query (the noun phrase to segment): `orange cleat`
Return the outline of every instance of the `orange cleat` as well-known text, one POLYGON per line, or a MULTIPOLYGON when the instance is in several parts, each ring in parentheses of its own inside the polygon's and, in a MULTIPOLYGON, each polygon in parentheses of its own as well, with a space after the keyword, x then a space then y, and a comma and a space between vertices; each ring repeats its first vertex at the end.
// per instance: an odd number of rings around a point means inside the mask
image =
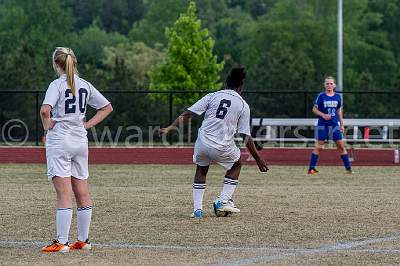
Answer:
POLYGON ((319 171, 315 169, 309 169, 308 172, 308 174, 317 174, 319 171))
POLYGON ((69 249, 68 243, 64 244, 59 243, 59 241, 58 240, 54 240, 53 243, 47 246, 42 248, 41 251, 44 252, 63 252, 61 253, 69 252, 70 248, 69 249))
POLYGON ((89 240, 84 241, 86 242, 81 241, 77 241, 74 243, 70 245, 69 244, 70 249, 77 250, 89 250, 91 249, 91 245, 89 241, 89 240))

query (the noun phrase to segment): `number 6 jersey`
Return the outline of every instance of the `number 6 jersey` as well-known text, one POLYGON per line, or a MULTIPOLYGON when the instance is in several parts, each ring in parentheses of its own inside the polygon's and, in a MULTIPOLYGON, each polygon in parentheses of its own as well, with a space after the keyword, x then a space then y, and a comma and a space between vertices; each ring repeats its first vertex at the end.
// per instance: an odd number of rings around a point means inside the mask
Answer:
POLYGON ((198 115, 205 113, 201 128, 199 130, 198 137, 203 143, 222 151, 229 149, 234 143, 234 136, 235 132, 243 134, 250 135, 250 110, 248 105, 242 97, 234 90, 221 90, 216 92, 207 94, 201 99, 190 107, 189 106, 188 110, 198 115))
POLYGON ((47 138, 56 139, 62 139, 67 136, 81 138, 87 140, 87 132, 83 125, 87 105, 88 105, 96 109, 100 109, 106 106, 110 103, 93 85, 76 75, 75 76, 75 86, 76 88, 75 95, 73 95, 67 84, 67 79, 65 74, 50 83, 46 93, 43 105, 50 105, 52 108, 52 118, 56 123, 55 127, 47 132, 47 138))

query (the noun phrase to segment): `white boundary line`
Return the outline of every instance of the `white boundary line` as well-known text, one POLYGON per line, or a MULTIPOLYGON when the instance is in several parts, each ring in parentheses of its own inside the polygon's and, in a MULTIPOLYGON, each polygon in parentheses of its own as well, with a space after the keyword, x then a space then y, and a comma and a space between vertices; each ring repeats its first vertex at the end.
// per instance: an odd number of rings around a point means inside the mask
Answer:
MULTIPOLYGON (((197 250, 214 250, 219 251, 224 250, 231 251, 238 250, 242 251, 265 252, 272 252, 276 254, 264 256, 256 256, 249 258, 225 262, 221 264, 214 264, 219 266, 232 265, 244 265, 258 263, 264 263, 282 260, 292 257, 297 257, 337 251, 365 252, 370 253, 400 253, 400 249, 392 249, 388 248, 378 249, 354 249, 358 247, 363 247, 368 245, 391 241, 400 240, 400 234, 391 236, 354 241, 339 243, 332 245, 325 245, 315 248, 287 248, 265 247, 233 247, 203 246, 184 246, 162 245, 127 244, 119 243, 100 243, 92 244, 96 247, 103 248, 130 249, 142 249, 165 250, 184 250, 188 251, 197 250)), ((23 246, 39 247, 49 244, 41 241, 31 240, 0 240, 0 248, 11 248, 23 246)))
MULTIPOLYGON (((232 265, 245 265, 257 263, 263 263, 281 260, 291 257, 295 257, 308 255, 312 255, 322 253, 326 253, 336 251, 349 250, 354 248, 366 246, 371 244, 375 244, 389 241, 400 240, 400 235, 395 235, 391 236, 378 238, 373 238, 364 240, 347 242, 343 243, 338 243, 333 245, 329 245, 318 247, 319 248, 302 249, 295 251, 284 252, 272 255, 266 256, 257 256, 250 258, 237 260, 233 261, 225 262, 221 264, 215 264, 219 266, 232 265)), ((367 252, 371 250, 374 252, 379 251, 379 249, 376 250, 372 249, 365 249, 359 251, 367 252)), ((390 249, 382 249, 381 252, 388 252, 390 249)), ((394 252, 399 252, 399 250, 395 249, 394 252)))
MULTIPOLYGON (((280 252, 295 252, 303 249, 291 248, 262 247, 242 247, 238 246, 234 247, 225 246, 227 247, 215 246, 184 246, 162 245, 155 245, 133 244, 114 243, 108 242, 110 243, 92 243, 93 246, 101 248, 129 249, 143 249, 166 250, 215 250, 219 251, 223 250, 232 251, 236 250, 251 251, 257 251, 280 252)), ((10 248, 23 246, 38 247, 44 246, 49 244, 49 242, 45 242, 33 240, 0 240, 0 248, 10 248)))
POLYGON ((351 252, 355 251, 353 252, 358 252, 375 253, 400 253, 400 249, 391 249, 385 248, 387 249, 360 249, 350 250, 351 252))

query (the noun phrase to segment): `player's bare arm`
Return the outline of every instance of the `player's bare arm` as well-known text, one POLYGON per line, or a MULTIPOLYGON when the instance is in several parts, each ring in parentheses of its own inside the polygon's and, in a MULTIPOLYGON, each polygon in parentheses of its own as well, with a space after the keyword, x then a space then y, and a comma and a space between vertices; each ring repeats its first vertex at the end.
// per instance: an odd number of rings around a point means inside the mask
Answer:
POLYGON ((42 122, 44 130, 48 130, 53 128, 55 124, 55 123, 50 117, 50 115, 52 108, 50 105, 42 105, 40 112, 40 115, 42 122))
POLYGON ((322 112, 315 106, 314 106, 312 110, 312 112, 316 115, 321 117, 325 120, 331 120, 331 116, 332 115, 326 114, 322 112))
POLYGON ((113 110, 113 108, 111 104, 109 104, 104 107, 96 111, 98 112, 88 121, 84 123, 85 130, 90 128, 93 127, 105 119, 113 110))
POLYGON ((176 118, 174 122, 170 125, 168 127, 159 129, 159 134, 167 134, 173 129, 179 127, 180 124, 183 123, 187 122, 189 120, 193 117, 194 113, 188 110, 185 110, 180 116, 176 118))
POLYGON ((342 108, 339 108, 338 112, 339 122, 341 132, 344 132, 343 115, 343 113, 342 108))
POLYGON ((256 161, 260 171, 263 172, 267 172, 269 169, 266 162, 265 162, 263 158, 262 159, 257 151, 257 150, 253 140, 251 136, 243 134, 242 135, 243 139, 244 137, 244 142, 248 150, 253 157, 256 161))

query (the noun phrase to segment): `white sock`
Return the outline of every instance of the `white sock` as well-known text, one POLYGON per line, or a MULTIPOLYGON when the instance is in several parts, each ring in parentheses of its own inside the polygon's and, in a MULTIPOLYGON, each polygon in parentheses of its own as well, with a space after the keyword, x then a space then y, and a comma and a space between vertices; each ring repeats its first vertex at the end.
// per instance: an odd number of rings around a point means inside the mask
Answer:
POLYGON ((85 206, 87 207, 83 207, 77 208, 77 224, 78 236, 78 240, 84 242, 89 238, 89 230, 91 221, 92 211, 92 206, 85 206))
POLYGON ((227 176, 225 176, 224 180, 224 184, 222 192, 220 197, 222 201, 226 201, 230 199, 231 199, 236 187, 238 184, 239 183, 238 180, 233 179, 227 176))
POLYGON ((61 244, 65 244, 68 242, 69 234, 70 227, 72 218, 72 208, 58 208, 56 212, 56 221, 57 239, 61 244))
POLYGON ((201 209, 202 211, 202 206, 204 193, 205 191, 206 185, 204 182, 203 184, 199 183, 193 183, 193 200, 194 210, 201 209))

